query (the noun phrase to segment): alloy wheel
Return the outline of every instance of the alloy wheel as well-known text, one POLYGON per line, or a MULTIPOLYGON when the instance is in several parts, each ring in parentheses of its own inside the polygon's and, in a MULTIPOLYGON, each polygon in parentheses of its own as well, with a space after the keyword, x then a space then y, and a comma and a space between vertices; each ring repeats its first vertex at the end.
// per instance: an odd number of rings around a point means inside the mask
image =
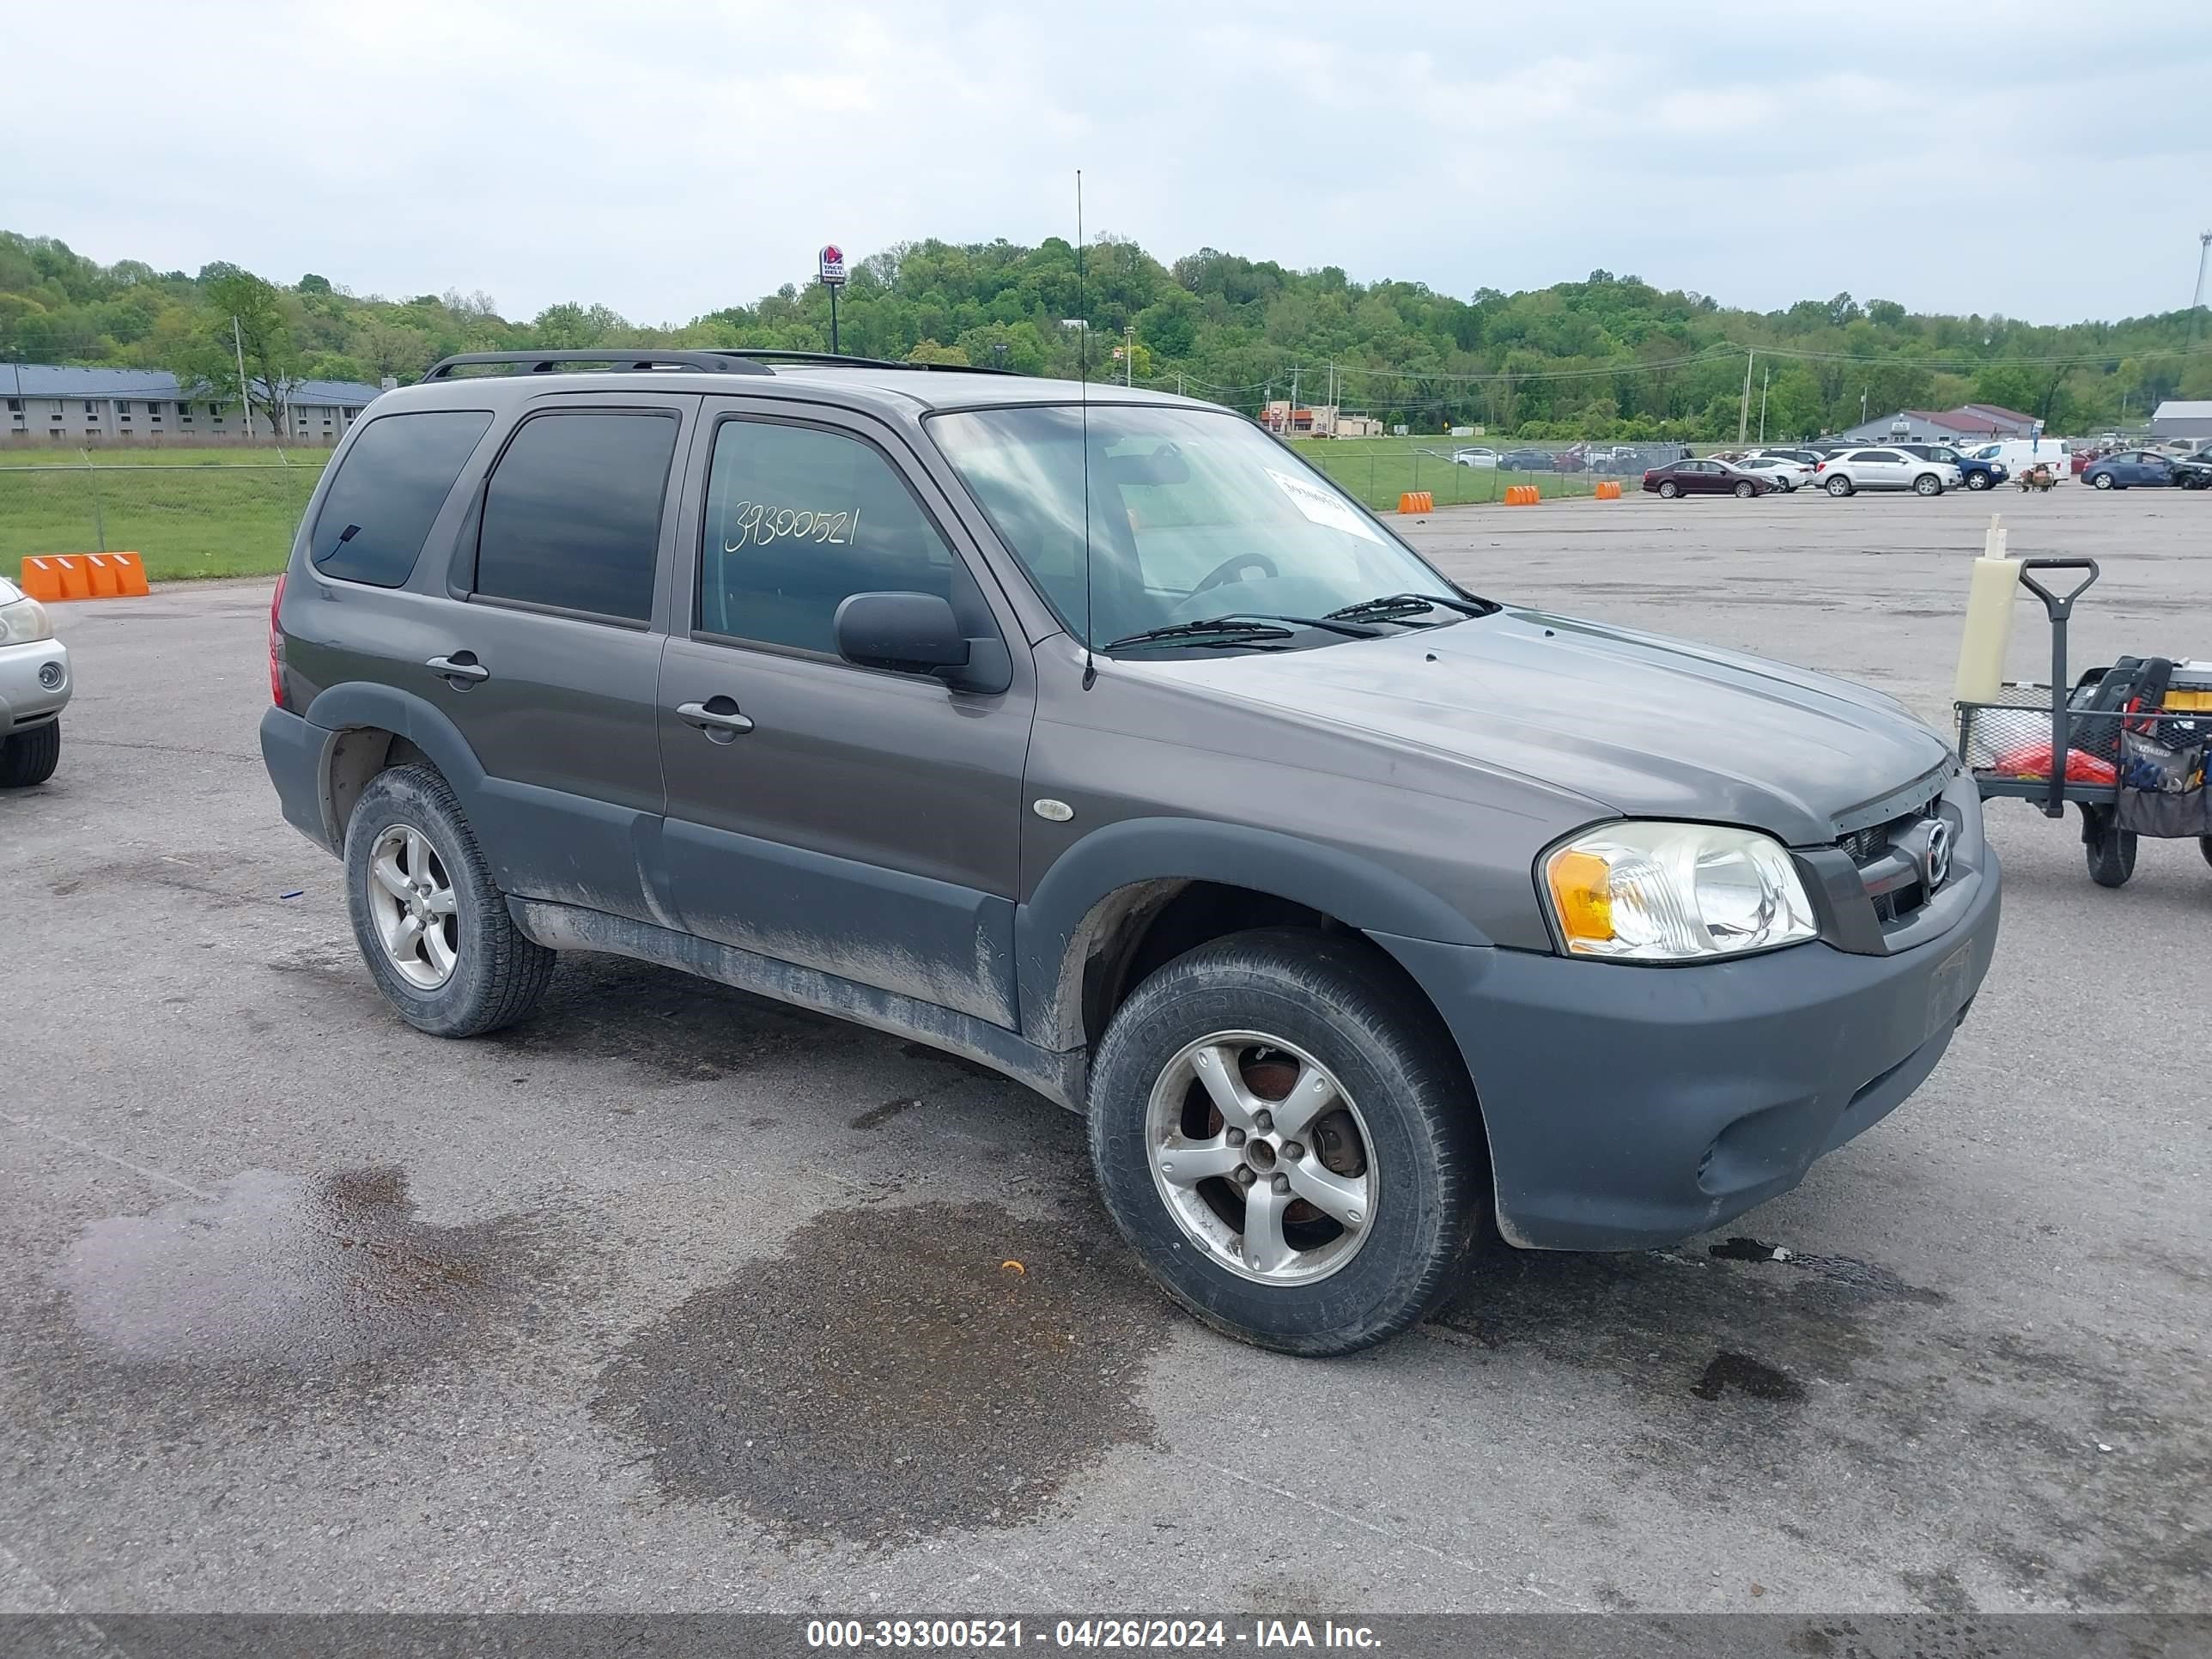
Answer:
POLYGON ((1372 1229, 1379 1187, 1372 1142, 1356 1104, 1334 1075, 1310 1054, 1278 1036, 1245 1030, 1212 1033, 1185 1046, 1161 1070, 1147 1102, 1146 1131, 1155 1187, 1183 1234, 1218 1265, 1246 1279, 1276 1287, 1315 1282, 1342 1268, 1358 1253, 1372 1229))
POLYGON ((411 987, 426 992, 437 990, 452 976, 459 954, 458 902, 451 879, 428 837, 410 825, 392 824, 380 832, 370 852, 368 904, 379 939, 392 965, 411 987))

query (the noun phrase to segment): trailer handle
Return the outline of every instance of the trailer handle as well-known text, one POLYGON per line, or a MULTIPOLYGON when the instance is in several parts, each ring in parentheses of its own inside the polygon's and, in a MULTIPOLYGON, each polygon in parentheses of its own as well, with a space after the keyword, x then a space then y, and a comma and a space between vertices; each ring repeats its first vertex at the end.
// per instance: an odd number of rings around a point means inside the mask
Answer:
POLYGON ((2047 817, 2063 817, 2070 734, 2070 688, 2068 676, 2067 628, 2074 602, 2098 580, 2100 569, 2094 558, 2030 558, 2021 562, 2018 580, 2043 602, 2049 619, 2052 642, 2051 691, 2051 735, 2049 794, 2041 809, 2047 817), (2029 573, 2035 570, 2085 570, 2087 574, 2075 587, 2061 594, 2050 589, 2029 573))

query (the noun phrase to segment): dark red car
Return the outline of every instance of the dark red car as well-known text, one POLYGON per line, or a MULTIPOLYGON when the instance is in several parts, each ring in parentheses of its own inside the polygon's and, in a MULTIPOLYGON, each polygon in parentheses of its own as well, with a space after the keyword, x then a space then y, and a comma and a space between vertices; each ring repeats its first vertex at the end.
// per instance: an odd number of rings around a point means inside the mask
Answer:
POLYGON ((1742 499, 1776 492, 1778 486, 1764 477, 1717 460, 1684 459, 1645 471, 1642 489, 1668 499, 1693 493, 1733 495, 1742 499))

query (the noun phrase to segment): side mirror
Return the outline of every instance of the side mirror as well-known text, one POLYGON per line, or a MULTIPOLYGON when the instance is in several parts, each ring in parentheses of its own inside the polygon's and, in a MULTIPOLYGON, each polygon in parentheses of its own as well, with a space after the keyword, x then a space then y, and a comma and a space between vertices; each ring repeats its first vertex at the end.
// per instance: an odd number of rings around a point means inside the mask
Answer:
POLYGON ((833 617, 833 634, 840 656, 856 665, 938 676, 956 690, 1001 692, 1011 684, 1011 659, 1003 643, 994 637, 974 641, 963 636, 951 604, 940 596, 915 592, 872 592, 851 594, 841 602, 833 617))

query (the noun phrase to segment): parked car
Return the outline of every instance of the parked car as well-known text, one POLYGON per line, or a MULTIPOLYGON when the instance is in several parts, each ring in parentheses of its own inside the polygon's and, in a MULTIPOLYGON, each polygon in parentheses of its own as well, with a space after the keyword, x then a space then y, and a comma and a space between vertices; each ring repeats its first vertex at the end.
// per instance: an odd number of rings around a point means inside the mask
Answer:
MULTIPOLYGON (((316 487, 271 604, 262 750, 285 818, 341 860, 347 911, 370 978, 402 1021, 434 1036, 473 1037, 527 1017, 568 951, 637 957, 916 1040, 995 1069, 1086 1116, 1091 1164, 1121 1234, 1171 1295, 1219 1330, 1295 1354, 1341 1353, 1405 1328, 1454 1291, 1486 1233, 1525 1249, 1629 1249, 1676 1243, 1782 1192, 1920 1086, 1972 1003, 1996 945, 2001 883, 1974 784, 1942 738, 1887 696, 1791 666, 1503 605, 1462 591, 1359 503, 1240 416, 1152 392, 855 359, 641 349, 587 374, 591 352, 471 354, 383 397, 344 434, 316 487)), ((437 1055, 389 1043, 419 1111, 439 1111, 437 1055)))
POLYGON ((1826 458, 1826 452, 1807 446, 1765 447, 1753 452, 1753 458, 1765 457, 1799 462, 1809 468, 1826 458))
POLYGON ((2212 446, 2208 446, 2174 463, 2172 468, 2174 485, 2180 488, 2197 489, 2212 488, 2212 446))
POLYGON ((1889 446, 1924 459, 1947 463, 1958 468, 1964 488, 1975 491, 1986 490, 2009 480, 2012 470, 2001 459, 1965 455, 1951 446, 1943 444, 1906 442, 1889 446))
POLYGON ((1742 498, 1781 492, 1786 487, 1777 479, 1716 459, 1692 459, 1675 461, 1644 472, 1643 489, 1667 499, 1693 494, 1731 495, 1742 498))
POLYGON ((2001 463, 2015 475, 2039 463, 2060 477, 2075 476, 2087 462, 2075 440, 2045 437, 2036 439, 2001 440, 1978 446, 1970 452, 1971 459, 2001 463))
POLYGON ((1739 469, 1767 478, 1785 490, 1793 492, 1814 477, 1814 468, 1810 464, 1778 455, 1759 454, 1733 464, 1739 469))
POLYGON ((2157 450, 2124 450, 2104 457, 2089 465, 2081 475, 2081 482, 2100 489, 2124 489, 2136 487, 2168 487, 2176 483, 2174 458, 2157 450))
POLYGON ((1492 448, 1481 447, 1470 447, 1454 450, 1451 458, 1453 464, 1474 468, 1494 469, 1499 465, 1498 453, 1492 448))
POLYGON ((1553 454, 1551 451, 1531 448, 1518 448, 1505 452, 1498 462, 1501 467, 1512 471, 1548 472, 1553 470, 1553 454))
POLYGON ((56 770, 61 750, 61 714, 73 695, 68 651, 55 635, 47 609, 4 577, 0 577, 0 788, 28 787, 46 782, 56 770))
POLYGON ((1959 485, 1962 476, 1955 464, 1926 459, 1895 447, 1870 447, 1845 450, 1821 463, 1816 469, 1816 480, 1832 496, 1847 496, 1859 490, 1909 490, 1924 496, 1934 496, 1959 485))

